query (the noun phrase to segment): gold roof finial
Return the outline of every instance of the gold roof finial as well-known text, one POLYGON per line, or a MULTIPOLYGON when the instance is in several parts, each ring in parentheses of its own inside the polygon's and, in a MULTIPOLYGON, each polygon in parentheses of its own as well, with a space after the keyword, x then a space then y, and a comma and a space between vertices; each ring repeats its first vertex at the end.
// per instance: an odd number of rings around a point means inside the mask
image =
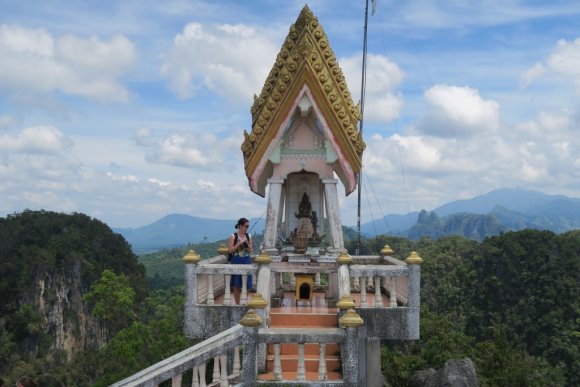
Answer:
POLYGON ((240 324, 245 327, 258 327, 262 325, 262 320, 260 316, 258 316, 255 309, 249 309, 247 312, 240 321, 240 324))
POLYGON ((268 304, 267 299, 266 301, 260 293, 255 293, 248 303, 248 307, 258 309, 264 309, 268 304))
POLYGON ((221 255, 227 256, 229 251, 226 245, 224 244, 222 244, 218 247, 217 252, 220 256, 221 255))
POLYGON ((352 257, 346 252, 342 251, 337 258, 336 263, 341 265, 344 264, 351 264, 353 261, 352 257))
POLYGON ((347 327, 357 327, 363 325, 364 321, 363 320, 354 309, 350 308, 339 320, 339 324, 342 326, 347 327))
POLYGON ((189 263, 194 264, 196 264, 201 261, 201 258, 199 254, 193 250, 189 250, 189 251, 183 258, 184 263, 189 264, 189 263))
POLYGON ((355 303, 351 295, 345 295, 336 303, 337 308, 342 309, 340 310, 350 309, 355 307, 355 303))
POLYGON ((423 263, 423 259, 414 251, 413 250, 407 258, 406 258, 405 262, 410 265, 420 265, 423 263))
POLYGON ((258 264, 268 264, 272 262, 272 258, 270 257, 268 253, 263 250, 262 250, 258 256, 256 258, 254 262, 258 264))
POLYGON ((389 256, 394 253, 394 252, 388 244, 385 244, 385 245, 380 252, 380 255, 385 256, 389 256))

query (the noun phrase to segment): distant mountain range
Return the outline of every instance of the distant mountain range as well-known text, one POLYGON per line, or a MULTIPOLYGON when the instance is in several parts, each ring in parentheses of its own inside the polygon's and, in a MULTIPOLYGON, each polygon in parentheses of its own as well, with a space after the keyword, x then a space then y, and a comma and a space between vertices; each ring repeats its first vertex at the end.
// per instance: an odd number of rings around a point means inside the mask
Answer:
MULTIPOLYGON (((235 231, 235 225, 238 219, 232 220, 209 219, 182 214, 170 214, 148 225, 137 228, 113 228, 114 231, 124 236, 127 241, 132 245, 134 252, 138 254, 156 251, 165 248, 179 247, 191 243, 210 242, 227 239, 229 235, 235 231)), ((264 227, 264 219, 250 219, 251 229, 251 233, 263 233, 264 227)))
POLYGON ((474 240, 481 240, 488 236, 497 235, 502 232, 519 230, 527 228, 549 230, 559 233, 575 229, 580 229, 580 199, 567 197, 562 195, 549 195, 536 191, 520 189, 499 189, 471 199, 454 201, 441 206, 430 212, 425 211, 410 213, 406 215, 386 215, 385 219, 361 225, 361 232, 367 235, 384 234, 406 236, 412 239, 418 239, 424 236, 436 238, 447 235, 458 234, 474 240))
MULTIPOLYGON (((418 239, 425 236, 436 238, 447 235, 458 234, 474 240, 478 240, 507 231, 529 228, 550 230, 559 233, 580 228, 580 199, 557 195, 549 195, 536 191, 520 189, 498 189, 471 199, 454 201, 443 205, 431 211, 412 212, 404 215, 390 214, 381 219, 361 225, 361 233, 368 236, 387 234, 418 239)), ((208 242, 224 239, 233 231, 236 220, 222 220, 202 218, 181 214, 170 214, 149 225, 133 229, 123 228, 114 228, 115 231, 123 235, 131 244, 136 253, 152 252, 160 249, 181 246, 191 243, 208 242)), ((262 233, 264 229, 264 219, 250 219, 253 233, 262 233)))

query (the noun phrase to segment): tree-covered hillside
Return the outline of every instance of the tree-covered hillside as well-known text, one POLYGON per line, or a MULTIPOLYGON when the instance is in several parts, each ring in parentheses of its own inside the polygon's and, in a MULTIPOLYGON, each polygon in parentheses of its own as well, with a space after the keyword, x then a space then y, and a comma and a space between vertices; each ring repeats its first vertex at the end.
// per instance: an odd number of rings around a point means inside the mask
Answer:
MULTIPOLYGON (((107 269, 124 279, 133 291, 135 303, 143 302, 147 294, 144 268, 137 260, 126 241, 102 222, 82 214, 68 215, 44 211, 26 211, 0 219, 0 375, 16 376, 20 373, 33 375, 44 373, 65 383, 65 365, 89 352, 102 347, 121 325, 113 326, 93 315, 89 304, 83 298, 103 271, 107 269)), ((124 320, 119 316, 118 323, 124 320)))
MULTIPOLYGON (((411 250, 416 250, 425 261, 422 267, 421 286, 422 315, 421 320, 421 340, 413 343, 391 343, 384 350, 384 370, 393 386, 406 386, 415 371, 432 367, 440 367, 449 358, 471 357, 474 361, 483 386, 580 386, 580 244, 580 230, 557 235, 548 231, 525 230, 488 238, 479 243, 459 237, 446 237, 436 240, 425 238, 415 243, 407 239, 381 236, 363 241, 363 253, 376 253, 387 243, 393 248, 397 258, 404 259, 411 250)), ((355 241, 347 241, 350 250, 354 251, 355 241)))
MULTIPOLYGON (((183 255, 192 247, 205 258, 214 257, 220 242, 192 245, 142 257, 148 279, 157 290, 150 293, 145 278, 145 270, 122 237, 114 233, 103 223, 84 215, 26 211, 0 220, 0 377, 10 384, 23 375, 33 376, 42 386, 106 386, 176 353, 192 344, 183 335, 183 255)), ((408 386, 415 371, 442 365, 449 358, 472 357, 483 386, 580 386, 580 230, 557 235, 547 231, 524 230, 506 233, 477 242, 460 237, 426 238, 416 241, 403 238, 381 236, 363 240, 360 254, 376 254, 386 243, 392 247, 396 258, 403 259, 415 249, 423 258, 421 281, 421 340, 414 342, 393 342, 383 347, 383 370, 392 386, 408 386)), ((350 251, 354 252, 354 234, 345 232, 345 242, 350 251)), ((261 237, 255 236, 256 251, 261 237)))

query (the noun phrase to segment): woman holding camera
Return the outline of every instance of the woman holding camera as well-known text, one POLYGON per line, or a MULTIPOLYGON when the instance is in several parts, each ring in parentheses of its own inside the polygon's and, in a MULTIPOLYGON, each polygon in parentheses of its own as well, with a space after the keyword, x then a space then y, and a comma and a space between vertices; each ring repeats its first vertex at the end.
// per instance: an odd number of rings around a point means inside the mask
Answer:
MULTIPOLYGON (((249 225, 249 220, 245 218, 240 218, 234 228, 238 230, 229 237, 228 245, 228 249, 231 264, 251 264, 250 254, 254 253, 250 237, 248 233, 249 225)), ((231 278, 230 285, 233 289, 233 293, 236 304, 240 304, 240 296, 242 285, 242 275, 232 275, 231 278)), ((252 289, 252 276, 248 275, 247 282, 247 288, 248 290, 252 289)))

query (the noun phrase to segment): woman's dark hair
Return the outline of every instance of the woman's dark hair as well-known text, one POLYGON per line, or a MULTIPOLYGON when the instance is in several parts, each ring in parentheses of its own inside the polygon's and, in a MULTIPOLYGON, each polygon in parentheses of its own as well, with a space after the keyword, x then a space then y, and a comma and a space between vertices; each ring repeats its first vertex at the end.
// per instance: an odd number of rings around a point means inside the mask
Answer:
POLYGON ((249 223, 249 220, 245 218, 240 218, 235 226, 236 229, 239 229, 239 227, 245 225, 243 224, 249 223))

